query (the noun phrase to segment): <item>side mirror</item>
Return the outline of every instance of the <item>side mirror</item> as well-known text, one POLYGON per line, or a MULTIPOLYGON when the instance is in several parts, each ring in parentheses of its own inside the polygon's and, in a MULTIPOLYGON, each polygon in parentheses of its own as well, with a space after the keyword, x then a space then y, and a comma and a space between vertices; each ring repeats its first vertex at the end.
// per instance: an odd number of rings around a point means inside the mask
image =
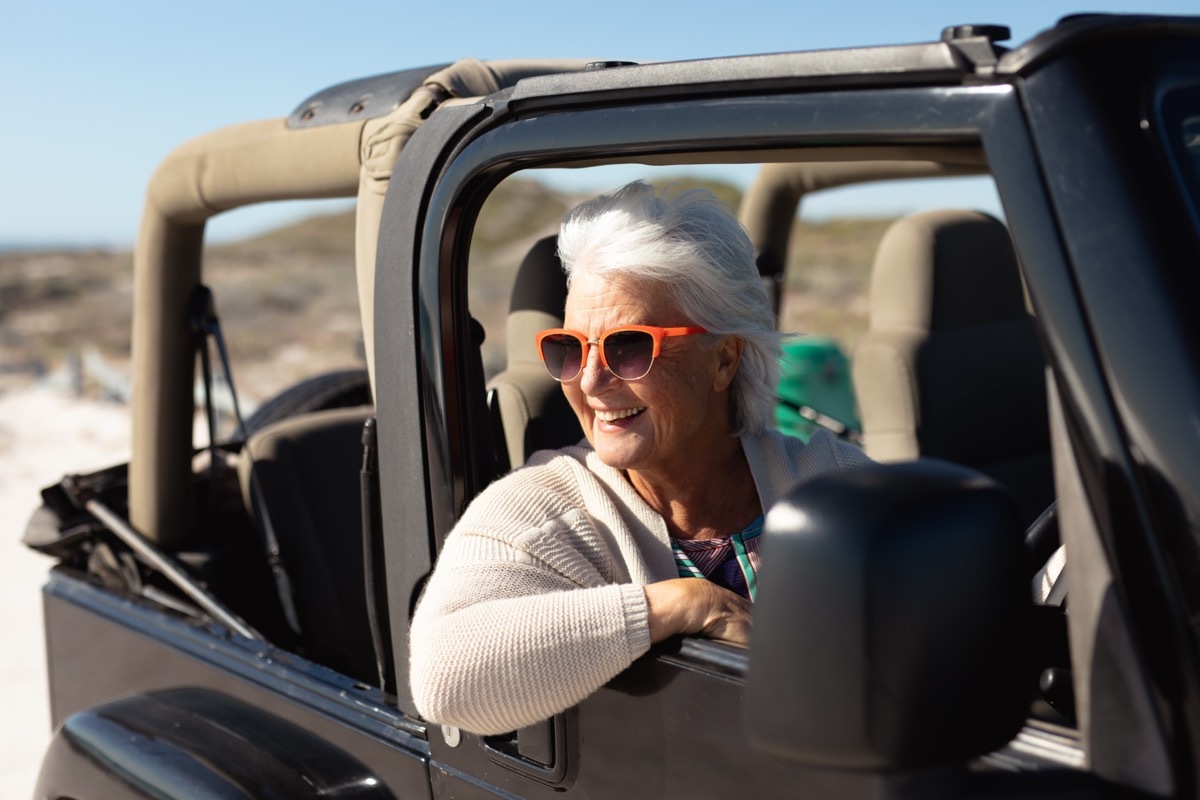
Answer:
POLYGON ((1023 567, 1022 528, 1015 502, 1007 490, 975 471, 933 460, 860 468, 819 478, 792 491, 768 512, 746 694, 747 732, 756 748, 812 766, 885 771, 957 763, 995 749, 1011 740, 1025 720, 1035 679, 1023 659, 1032 600, 1023 567))

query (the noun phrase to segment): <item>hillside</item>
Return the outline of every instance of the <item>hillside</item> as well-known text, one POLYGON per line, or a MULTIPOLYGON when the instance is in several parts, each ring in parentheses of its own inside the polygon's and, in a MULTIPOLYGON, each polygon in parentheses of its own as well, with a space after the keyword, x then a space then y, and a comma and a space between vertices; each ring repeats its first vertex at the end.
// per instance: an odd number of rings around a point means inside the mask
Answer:
MULTIPOLYGON (((211 248, 206 255, 205 277, 214 292, 234 363, 237 386, 250 399, 263 399, 302 376, 358 363, 361 346, 353 258, 354 224, 352 212, 313 217, 250 239, 211 248)), ((93 348, 118 369, 128 369, 132 296, 132 253, 93 250, 0 253, 0 377, 54 369, 83 348, 93 348)), ((831 333, 850 346, 865 321, 865 287, 872 251, 888 220, 839 220, 818 224, 797 223, 783 315, 783 328, 831 333)), ((481 213, 472 244, 471 308, 488 331, 489 370, 500 368, 509 283, 522 257, 534 240, 555 230, 566 210, 579 200, 531 181, 511 180, 502 185, 489 199, 481 213)), ((730 185, 704 184, 734 205, 739 191, 730 185)), ((692 182, 675 182, 688 189, 692 182)))

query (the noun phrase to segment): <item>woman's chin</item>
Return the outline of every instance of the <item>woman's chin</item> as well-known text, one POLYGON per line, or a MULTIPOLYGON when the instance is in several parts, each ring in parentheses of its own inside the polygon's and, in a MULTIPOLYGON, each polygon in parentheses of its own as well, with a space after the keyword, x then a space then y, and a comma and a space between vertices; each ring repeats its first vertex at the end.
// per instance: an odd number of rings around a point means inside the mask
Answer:
POLYGON ((602 432, 596 431, 593 436, 592 445, 601 461, 607 465, 616 469, 626 470, 634 468, 641 460, 647 443, 645 440, 625 432, 602 432))

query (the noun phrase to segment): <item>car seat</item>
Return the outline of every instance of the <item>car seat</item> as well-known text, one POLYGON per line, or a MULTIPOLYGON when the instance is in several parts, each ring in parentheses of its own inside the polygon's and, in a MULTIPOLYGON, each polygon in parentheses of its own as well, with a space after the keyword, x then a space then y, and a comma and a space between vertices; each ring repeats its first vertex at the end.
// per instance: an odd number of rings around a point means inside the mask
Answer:
POLYGON ((867 453, 878 461, 899 461, 925 456, 941 458, 978 469, 1009 487, 1015 493, 1026 523, 1032 522, 1054 500, 1043 356, 1034 319, 1028 311, 1016 256, 1006 227, 996 219, 978 212, 950 210, 915 214, 896 221, 880 241, 872 273, 869 328, 857 345, 852 369, 867 453))
POLYGON ((488 383, 488 395, 500 459, 507 458, 507 468, 520 467, 535 450, 561 447, 577 443, 582 437, 580 426, 557 381, 550 377, 538 355, 534 336, 543 329, 562 326, 567 289, 565 274, 557 254, 557 236, 548 236, 535 243, 521 263, 514 280, 507 324, 507 366, 488 383))
POLYGON ((262 537, 284 611, 297 636, 300 651, 306 658, 375 686, 379 679, 366 607, 360 484, 363 422, 374 413, 370 406, 305 413, 279 421, 251 435, 243 447, 238 469, 244 503, 262 537))

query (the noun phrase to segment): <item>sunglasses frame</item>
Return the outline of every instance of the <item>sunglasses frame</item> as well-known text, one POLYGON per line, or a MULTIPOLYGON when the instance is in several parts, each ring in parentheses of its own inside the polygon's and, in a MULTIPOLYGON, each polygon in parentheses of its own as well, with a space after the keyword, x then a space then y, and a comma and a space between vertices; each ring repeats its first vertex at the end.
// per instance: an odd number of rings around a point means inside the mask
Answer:
POLYGON ((597 349, 602 364, 613 376, 626 381, 639 380, 647 375, 661 352, 661 343, 664 338, 709 333, 706 329, 697 326, 665 327, 638 325, 624 325, 604 331, 597 340, 590 340, 583 332, 562 328, 547 329, 536 334, 536 342, 539 356, 551 377, 560 382, 565 383, 572 381, 582 375, 587 366, 590 352, 593 347, 597 349), (641 376, 626 378, 616 373, 609 365, 604 353, 604 342, 609 336, 627 332, 641 332, 652 336, 653 346, 650 364, 641 376), (578 372, 569 378, 563 378, 555 376, 547 363, 543 350, 543 342, 546 338, 558 335, 570 336, 581 343, 582 356, 578 372))

